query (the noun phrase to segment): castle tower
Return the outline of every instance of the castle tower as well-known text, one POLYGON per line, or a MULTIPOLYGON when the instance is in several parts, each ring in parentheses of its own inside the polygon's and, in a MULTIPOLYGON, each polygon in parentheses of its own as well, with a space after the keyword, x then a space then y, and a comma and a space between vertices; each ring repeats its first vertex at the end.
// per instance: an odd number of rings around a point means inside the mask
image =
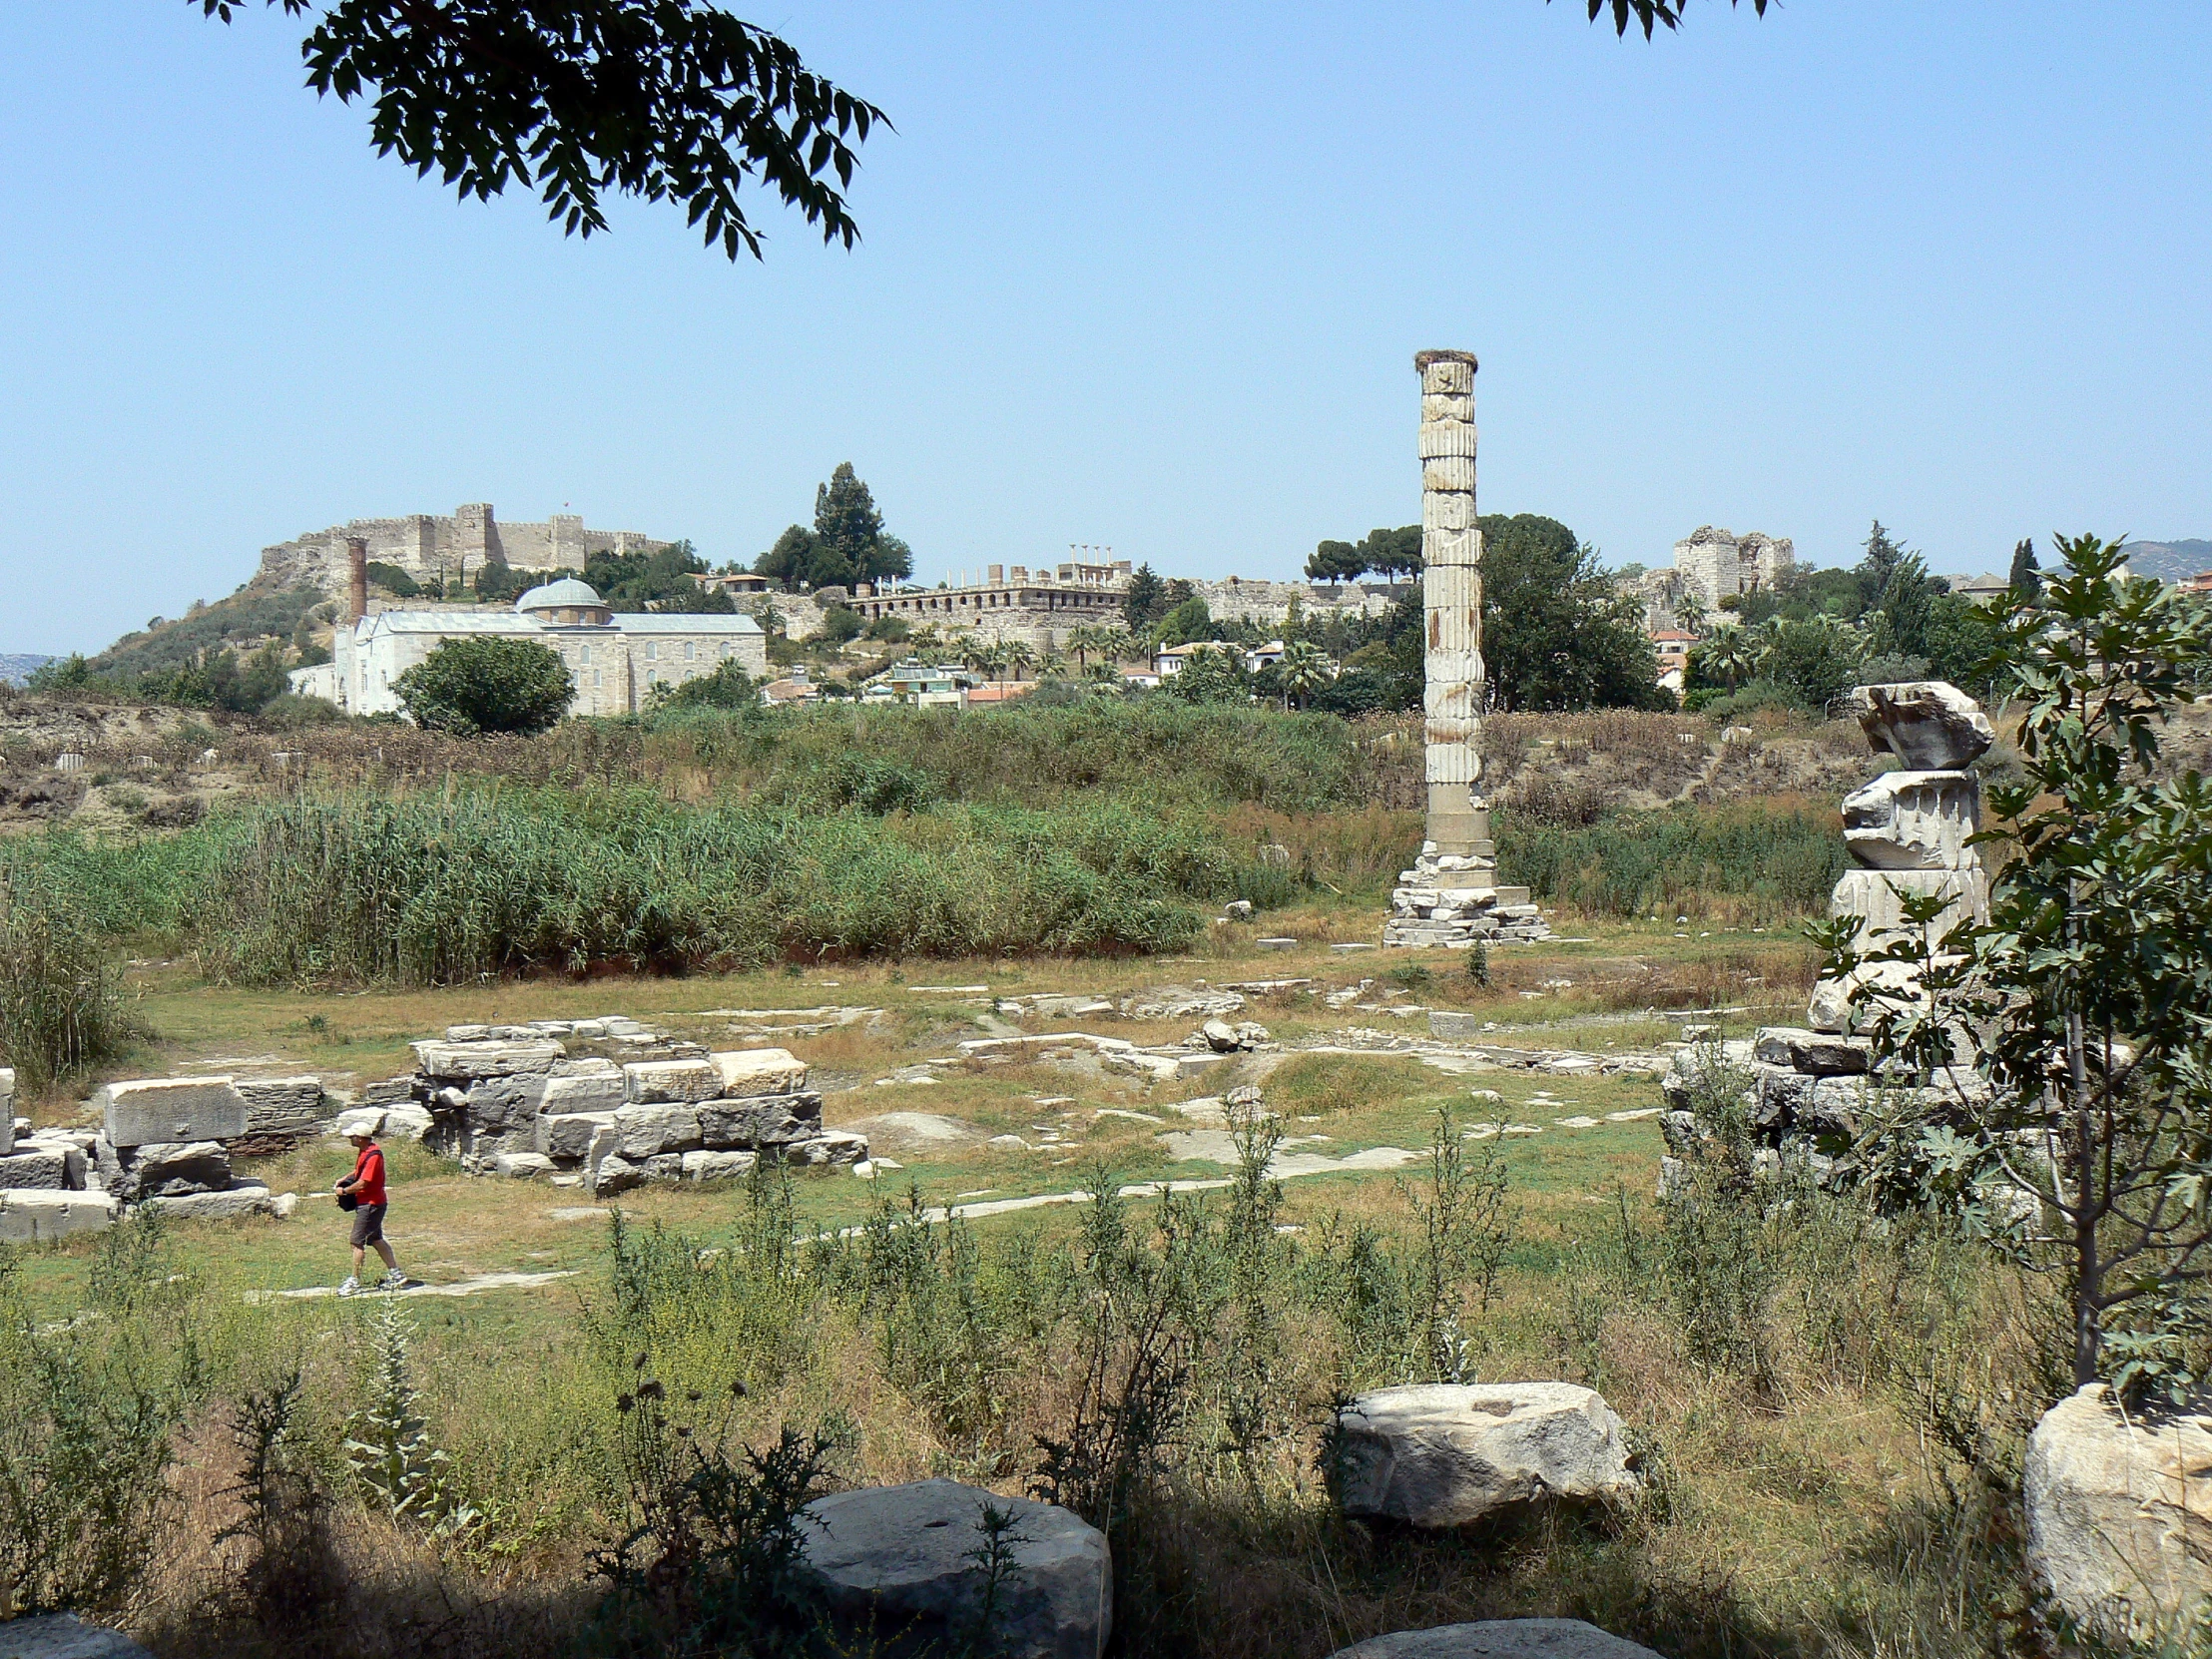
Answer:
POLYGON ((1382 936, 1385 946, 1468 948, 1491 941, 1530 940, 1551 936, 1525 888, 1498 886, 1487 805, 1480 796, 1480 720, 1486 677, 1481 652, 1481 536, 1476 514, 1476 434, 1473 398, 1476 358, 1463 350, 1423 350, 1413 360, 1422 382, 1418 453, 1421 466, 1424 646, 1425 842, 1412 868, 1402 871, 1382 936))

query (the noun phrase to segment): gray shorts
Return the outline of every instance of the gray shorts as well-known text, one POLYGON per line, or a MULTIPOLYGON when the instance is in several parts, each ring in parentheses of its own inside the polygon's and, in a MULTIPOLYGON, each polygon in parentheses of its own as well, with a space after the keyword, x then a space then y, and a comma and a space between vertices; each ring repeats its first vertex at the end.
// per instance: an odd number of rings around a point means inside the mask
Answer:
POLYGON ((367 1248, 383 1242, 383 1222, 388 1206, 384 1204, 360 1206, 354 1211, 350 1242, 353 1248, 367 1248))

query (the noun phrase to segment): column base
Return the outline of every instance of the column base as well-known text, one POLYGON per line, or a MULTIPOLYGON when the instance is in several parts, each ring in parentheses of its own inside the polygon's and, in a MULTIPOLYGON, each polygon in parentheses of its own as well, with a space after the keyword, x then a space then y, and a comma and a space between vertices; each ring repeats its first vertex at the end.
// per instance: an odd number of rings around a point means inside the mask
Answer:
POLYGON ((1543 920, 1526 887, 1497 884, 1493 852, 1487 839, 1469 838, 1460 844, 1481 846, 1480 854, 1447 850, 1435 842, 1426 843, 1411 869, 1401 871, 1399 886, 1392 892, 1390 916, 1385 920, 1382 942, 1387 947, 1471 949, 1477 943, 1531 942, 1555 937, 1543 920))

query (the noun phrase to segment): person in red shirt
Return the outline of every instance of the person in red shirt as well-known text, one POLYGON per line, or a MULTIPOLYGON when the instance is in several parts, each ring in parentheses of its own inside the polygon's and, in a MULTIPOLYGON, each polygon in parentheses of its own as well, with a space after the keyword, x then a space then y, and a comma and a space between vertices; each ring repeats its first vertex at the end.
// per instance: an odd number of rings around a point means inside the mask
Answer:
POLYGON ((408 1281, 397 1267, 395 1255, 383 1236, 383 1224, 387 1209, 384 1156, 371 1135, 363 1131, 347 1136, 356 1149, 356 1162, 352 1175, 336 1183, 336 1193, 351 1194, 356 1198, 351 1235, 353 1271, 337 1291, 340 1296, 352 1296, 363 1292, 360 1276, 368 1247, 374 1247, 388 1270, 375 1289, 389 1291, 403 1288, 408 1281))

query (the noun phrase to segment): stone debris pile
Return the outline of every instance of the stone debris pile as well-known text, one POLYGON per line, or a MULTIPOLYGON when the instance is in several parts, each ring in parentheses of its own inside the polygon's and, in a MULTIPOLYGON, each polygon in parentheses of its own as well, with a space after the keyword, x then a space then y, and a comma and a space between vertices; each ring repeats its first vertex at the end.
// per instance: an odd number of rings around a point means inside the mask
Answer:
MULTIPOLYGON (((1851 1005, 1854 990, 1871 979, 1903 993, 1915 980, 1907 964, 1867 963, 1850 979, 1825 979, 1815 986, 1805 1026, 1761 1028, 1750 1041, 1716 1042, 1709 1027, 1687 1028, 1661 1085, 1670 1109, 1661 1121, 1673 1156, 1663 1162, 1659 1191, 1672 1192, 1682 1176, 1680 1161, 1702 1132, 1692 1101, 1702 1092, 1740 1099, 1761 1146, 1760 1162, 1775 1173, 1797 1158, 1822 1185, 1840 1184, 1857 1174, 1852 1152, 1874 1107, 1888 1094, 1923 1116, 1963 1122, 1970 1108, 1985 1101, 1987 1084, 1963 1067, 1929 1081, 1877 1063, 1866 1030, 1872 1010, 1851 1005)), ((1970 838, 1978 830, 1979 782, 1968 769, 1995 740, 1979 705, 1945 682, 1914 682, 1858 687, 1850 700, 1875 754, 1895 756, 1904 769, 1882 773, 1843 801, 1846 843, 1856 865, 1838 880, 1830 903, 1832 916, 1860 916, 1859 949, 1880 949, 1907 931, 1902 904, 1907 896, 1941 897, 1947 908, 1930 927, 1935 940, 1962 917, 1986 918, 1987 877, 1970 838)))
POLYGON ((265 1183, 235 1175, 232 1157, 279 1149, 321 1129, 325 1110, 321 1081, 311 1077, 243 1082, 229 1076, 124 1080, 104 1085, 93 1099, 102 1119, 98 1128, 32 1130, 13 1116, 14 1072, 0 1069, 0 1239, 30 1243, 108 1227, 127 1206, 142 1206, 184 1219, 228 1219, 252 1215, 284 1216, 297 1202, 295 1194, 273 1195, 265 1183))
MULTIPOLYGON (((1830 915, 1864 917, 1858 938, 1861 951, 1881 948, 1905 929, 1903 902, 1910 897, 1940 897, 1947 902, 1931 935, 1937 939, 1961 917, 1987 918, 1987 876, 1970 838, 1979 829, 1979 787, 1970 767, 1994 742, 1994 732, 1976 702, 1946 682, 1908 682, 1855 688, 1849 701, 1875 754, 1895 757, 1902 769, 1881 774, 1843 800, 1846 845, 1857 866, 1839 878, 1831 898, 1830 915)), ((1824 980, 1813 993, 1808 1022, 1815 1030, 1843 1033, 1863 1026, 1869 1010, 1851 1008, 1856 981, 1879 976, 1896 985, 1910 973, 1894 964, 1869 964, 1851 982, 1824 980)))
POLYGON ((416 1072, 369 1091, 361 1110, 340 1121, 340 1132, 389 1133, 421 1123, 420 1138, 433 1150, 456 1158, 471 1173, 520 1179, 543 1178, 606 1195, 644 1184, 727 1179, 746 1175, 762 1157, 799 1165, 855 1165, 867 1159, 866 1137, 822 1126, 822 1094, 806 1090, 808 1066, 782 1047, 711 1053, 630 1021, 610 1019, 510 1027, 455 1026, 441 1038, 413 1043, 416 1072), (563 1038, 619 1045, 616 1054, 571 1054, 563 1038), (404 1089, 404 1099, 372 1098, 404 1089))
POLYGON ((1468 949, 1477 943, 1531 942, 1554 938, 1525 886, 1497 885, 1495 865, 1488 859, 1437 852, 1433 843, 1425 843, 1412 869, 1399 871, 1399 884, 1391 896, 1391 914, 1384 924, 1382 943, 1387 946, 1468 949))

